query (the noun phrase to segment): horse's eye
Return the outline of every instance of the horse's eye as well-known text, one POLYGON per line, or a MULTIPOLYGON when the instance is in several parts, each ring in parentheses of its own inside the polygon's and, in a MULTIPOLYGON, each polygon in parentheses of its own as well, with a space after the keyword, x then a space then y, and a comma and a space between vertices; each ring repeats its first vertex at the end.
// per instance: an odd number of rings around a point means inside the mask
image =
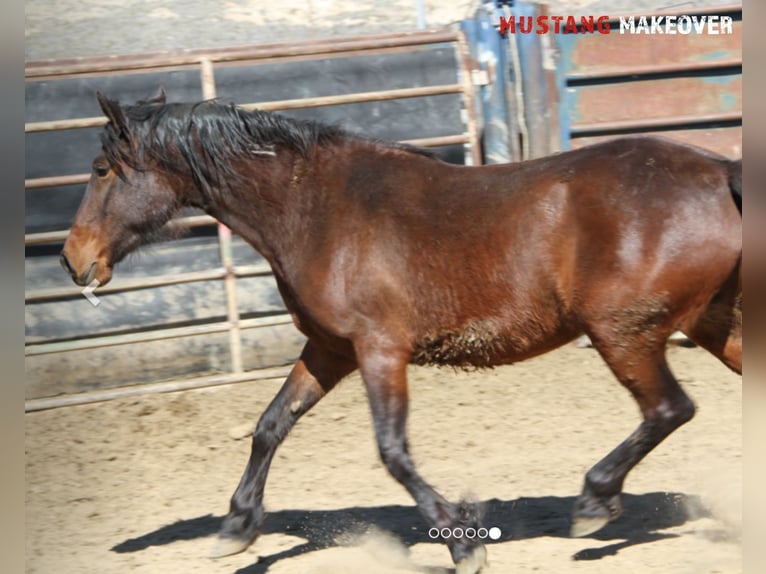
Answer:
POLYGON ((108 174, 110 170, 109 166, 102 164, 95 164, 93 167, 94 173, 99 177, 104 177, 108 174))

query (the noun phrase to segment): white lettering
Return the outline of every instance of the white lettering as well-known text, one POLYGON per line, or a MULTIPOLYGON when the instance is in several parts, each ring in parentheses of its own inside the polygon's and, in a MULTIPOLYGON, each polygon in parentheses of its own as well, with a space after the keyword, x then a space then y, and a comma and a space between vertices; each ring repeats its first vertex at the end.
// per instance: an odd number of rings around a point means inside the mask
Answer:
POLYGON ((666 20, 666 28, 665 30, 666 34, 675 35, 676 33, 676 22, 677 16, 668 16, 666 20))
POLYGON ((630 33, 635 33, 635 24, 634 17, 630 16, 626 18, 621 16, 620 19, 620 33, 623 34, 626 30, 630 33))
POLYGON ((641 16, 638 23, 636 27, 636 33, 649 33, 650 29, 649 25, 645 16, 641 16))
POLYGON ((684 16, 679 16, 678 21, 678 32, 685 35, 691 33, 692 25, 691 20, 689 16, 683 15, 684 16))
POLYGON ((661 34, 674 35, 678 34, 687 35, 692 33, 717 35, 733 33, 733 18, 729 16, 707 15, 675 15, 671 16, 620 16, 620 34, 661 34))
POLYGON ((722 16, 721 19, 721 34, 732 34, 732 25, 733 19, 729 16, 722 16))
MULTIPOLYGON (((702 15, 699 19, 695 16, 692 16, 692 20, 694 28, 697 33, 702 33, 704 29, 707 16, 702 15)), ((711 19, 717 17, 715 16, 711 16, 711 19)))
POLYGON ((719 25, 718 16, 710 16, 710 20, 708 22, 708 34, 717 35, 720 33, 719 25))

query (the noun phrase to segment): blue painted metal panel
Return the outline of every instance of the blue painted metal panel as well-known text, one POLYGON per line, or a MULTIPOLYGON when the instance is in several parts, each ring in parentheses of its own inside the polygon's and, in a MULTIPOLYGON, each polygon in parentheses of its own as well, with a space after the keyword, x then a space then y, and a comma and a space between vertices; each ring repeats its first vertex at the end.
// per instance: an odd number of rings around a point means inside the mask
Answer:
POLYGON ((510 113, 508 103, 508 93, 511 83, 507 58, 507 39, 502 38, 495 27, 491 15, 482 10, 473 19, 462 21, 461 27, 470 45, 471 55, 477 62, 480 68, 488 74, 489 84, 480 87, 479 92, 483 127, 482 140, 485 163, 506 163, 520 158, 514 157, 511 139, 515 133, 513 118, 510 113))

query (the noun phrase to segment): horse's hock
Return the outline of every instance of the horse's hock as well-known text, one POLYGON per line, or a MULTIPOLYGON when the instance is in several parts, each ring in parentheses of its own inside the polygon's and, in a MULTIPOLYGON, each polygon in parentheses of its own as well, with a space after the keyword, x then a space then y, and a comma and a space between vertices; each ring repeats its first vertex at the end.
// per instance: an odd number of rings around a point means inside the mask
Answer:
POLYGON ((557 35, 550 51, 541 50, 540 36, 500 38, 482 14, 450 30, 342 38, 318 42, 60 61, 26 62, 26 352, 28 409, 151 389, 164 390, 283 375, 305 342, 287 317, 267 264, 243 242, 207 216, 187 212, 179 223, 192 228, 188 237, 160 244, 121 265, 120 278, 96 292, 100 304, 93 306, 61 271, 57 258, 83 192, 102 121, 93 96, 97 88, 129 102, 148 97, 161 84, 174 102, 211 97, 333 123, 382 139, 402 140, 433 148, 438 155, 454 163, 504 162, 576 147, 626 133, 655 133, 706 147, 733 158, 741 154, 741 8, 699 10, 734 17, 733 35, 695 37, 693 43, 666 37, 618 35, 557 35), (508 71, 516 65, 522 72, 514 76, 508 71))

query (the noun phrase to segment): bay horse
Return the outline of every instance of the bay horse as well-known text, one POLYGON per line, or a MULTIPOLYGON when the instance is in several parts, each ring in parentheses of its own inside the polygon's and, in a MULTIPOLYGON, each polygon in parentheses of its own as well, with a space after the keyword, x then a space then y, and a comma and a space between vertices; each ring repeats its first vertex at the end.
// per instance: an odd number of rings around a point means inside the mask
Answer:
POLYGON ((573 511, 572 535, 592 534, 621 513, 621 492, 627 473, 670 433, 693 417, 696 407, 672 375, 665 358, 666 340, 677 329, 740 374, 742 361, 741 268, 741 163, 690 146, 650 137, 623 138, 520 163, 470 167, 447 164, 416 148, 350 134, 343 129, 215 102, 167 103, 162 94, 126 107, 98 92, 96 97, 107 119, 88 185, 61 254, 61 263, 78 285, 109 282, 114 265, 139 246, 162 236, 166 223, 183 208, 197 207, 230 227, 269 261, 286 308, 307 342, 285 382, 256 425, 249 459, 220 530, 214 557, 241 552, 254 541, 264 520, 263 497, 266 478, 275 451, 296 422, 344 377, 359 368, 366 389, 380 456, 387 470, 410 493, 429 526, 442 532, 459 574, 474 574, 485 564, 486 550, 474 531, 481 523, 476 504, 449 502, 420 476, 409 454, 406 430, 408 403, 407 364, 484 368, 513 363, 553 350, 585 333, 618 380, 634 395, 643 418, 634 432, 588 471, 573 511))

